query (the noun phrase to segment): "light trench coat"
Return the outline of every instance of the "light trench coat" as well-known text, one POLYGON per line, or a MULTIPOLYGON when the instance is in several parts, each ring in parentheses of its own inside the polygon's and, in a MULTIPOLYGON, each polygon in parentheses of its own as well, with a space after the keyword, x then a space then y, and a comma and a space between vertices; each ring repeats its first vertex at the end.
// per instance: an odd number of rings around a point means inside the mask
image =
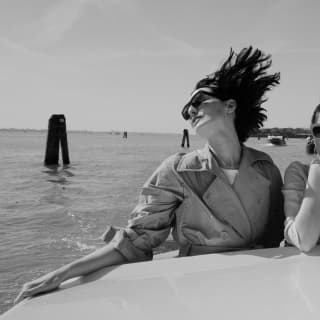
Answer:
POLYGON ((166 240, 171 231, 174 239, 179 245, 180 256, 236 250, 260 247, 269 247, 278 246, 283 238, 284 215, 283 211, 282 180, 279 170, 268 155, 260 151, 243 146, 239 172, 232 186, 218 164, 208 145, 203 149, 184 154, 180 153, 167 158, 152 175, 142 188, 139 202, 131 214, 127 228, 117 230, 113 228, 109 229, 111 235, 106 238, 113 238, 111 244, 129 261, 135 261, 152 259, 152 250, 166 240))

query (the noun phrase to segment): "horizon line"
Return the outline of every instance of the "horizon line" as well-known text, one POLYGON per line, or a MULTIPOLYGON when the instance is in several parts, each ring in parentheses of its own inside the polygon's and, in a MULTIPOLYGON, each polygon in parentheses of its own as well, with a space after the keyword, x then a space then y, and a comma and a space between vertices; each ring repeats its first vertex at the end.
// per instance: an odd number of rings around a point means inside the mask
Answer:
MULTIPOLYGON (((84 129, 70 129, 66 131, 69 132, 80 132, 101 133, 122 133, 126 131, 126 132, 131 133, 142 133, 163 134, 180 134, 180 131, 174 132, 170 131, 166 132, 158 131, 140 131, 120 130, 112 129, 108 130, 104 130, 84 129)), ((36 128, 0 128, 0 131, 37 131, 41 132, 44 131, 48 131, 48 128, 34 129, 36 128)), ((296 130, 301 129, 306 130, 310 130, 310 128, 306 127, 281 127, 275 126, 273 127, 264 127, 258 129, 262 130, 281 129, 279 130, 288 129, 296 130)), ((188 129, 191 133, 192 134, 192 129, 188 129)), ((181 129, 181 132, 183 132, 183 129, 181 129)))

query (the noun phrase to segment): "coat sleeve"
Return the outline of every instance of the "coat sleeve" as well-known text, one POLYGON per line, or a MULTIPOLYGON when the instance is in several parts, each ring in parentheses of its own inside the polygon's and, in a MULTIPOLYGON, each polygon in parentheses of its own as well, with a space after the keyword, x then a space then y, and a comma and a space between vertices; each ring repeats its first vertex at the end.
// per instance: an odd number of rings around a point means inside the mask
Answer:
POLYGON ((261 243, 265 248, 274 247, 279 247, 280 243, 284 238, 284 222, 285 218, 284 214, 282 189, 283 183, 280 171, 276 165, 272 163, 268 163, 267 173, 270 184, 270 202, 268 220, 264 234, 261 243))
POLYGON ((183 192, 183 188, 178 181, 175 174, 173 173, 174 167, 178 154, 165 160, 146 182, 142 188, 138 203, 132 212, 129 219, 127 227, 117 231, 111 243, 129 262, 136 261, 150 260, 153 256, 152 249, 156 247, 166 240, 175 221, 174 211, 179 205, 184 197, 183 192))

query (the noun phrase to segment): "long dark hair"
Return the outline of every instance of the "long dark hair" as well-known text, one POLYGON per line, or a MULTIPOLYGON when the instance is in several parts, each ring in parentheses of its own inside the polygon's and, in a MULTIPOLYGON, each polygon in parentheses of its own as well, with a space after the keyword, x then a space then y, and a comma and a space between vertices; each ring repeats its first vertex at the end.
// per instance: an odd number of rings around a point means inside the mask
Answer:
POLYGON ((221 100, 234 99, 237 104, 235 120, 235 126, 240 142, 246 141, 249 136, 258 129, 263 126, 263 123, 267 118, 265 111, 261 106, 267 99, 263 96, 266 92, 279 83, 280 77, 280 73, 267 75, 267 70, 272 64, 271 56, 264 54, 261 50, 257 49, 253 50, 251 46, 241 50, 237 55, 231 47, 229 56, 226 61, 222 64, 221 68, 198 82, 195 89, 203 87, 210 87, 214 95, 221 100))

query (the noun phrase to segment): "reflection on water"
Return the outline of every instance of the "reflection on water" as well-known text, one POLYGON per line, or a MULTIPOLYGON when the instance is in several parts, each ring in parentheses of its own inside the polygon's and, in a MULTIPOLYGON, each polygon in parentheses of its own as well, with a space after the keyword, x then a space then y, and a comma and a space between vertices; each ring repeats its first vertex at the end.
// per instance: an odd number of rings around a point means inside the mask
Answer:
POLYGON ((74 177, 74 172, 73 174, 70 170, 75 168, 70 165, 65 165, 61 166, 57 165, 45 165, 45 167, 49 170, 44 170, 41 172, 46 173, 50 176, 56 178, 54 179, 47 179, 47 181, 54 183, 67 184, 68 182, 67 178, 65 177, 74 177))

